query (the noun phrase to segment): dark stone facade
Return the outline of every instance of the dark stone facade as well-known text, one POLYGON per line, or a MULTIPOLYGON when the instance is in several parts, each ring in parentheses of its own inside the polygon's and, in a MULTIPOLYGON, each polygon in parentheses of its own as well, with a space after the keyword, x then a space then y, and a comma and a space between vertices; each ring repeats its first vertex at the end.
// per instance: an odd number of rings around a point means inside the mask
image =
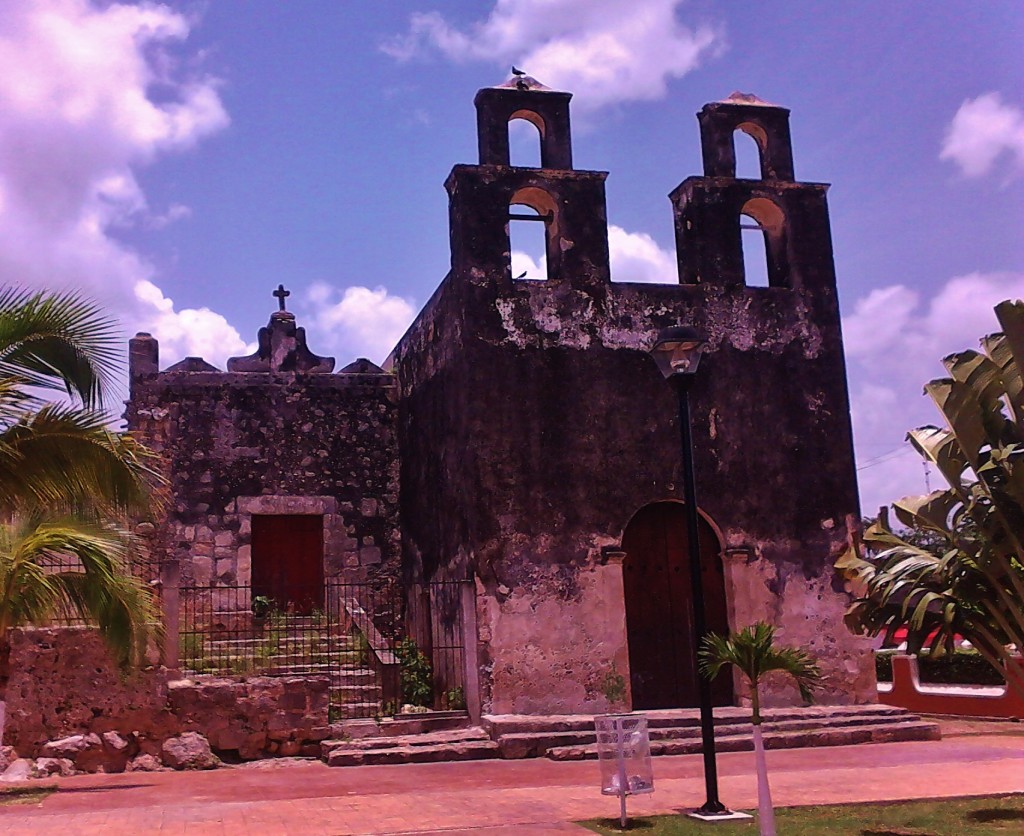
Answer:
POLYGON ((482 164, 456 167, 449 178, 452 269, 391 357, 400 385, 399 425, 403 536, 406 559, 428 575, 471 573, 477 580, 482 700, 493 712, 600 711, 615 706, 606 683, 629 669, 622 595, 622 564, 604 558, 620 549, 624 531, 637 510, 650 503, 681 500, 681 457, 674 395, 646 353, 660 328, 685 322, 705 333, 709 345, 691 393, 701 509, 719 534, 730 624, 735 628, 765 617, 777 624, 783 640, 808 646, 829 673, 828 698, 834 701, 869 700, 873 684, 864 645, 848 635, 840 620, 846 597, 834 585, 831 563, 859 514, 837 297, 824 185, 793 182, 787 111, 746 98, 708 105, 700 115, 707 172, 687 180, 672 193, 679 246, 679 285, 610 283, 603 172, 515 168, 487 143, 507 129, 508 113, 531 113, 530 121, 559 125, 560 142, 568 144, 568 98, 540 89, 519 90, 512 84, 477 97, 482 164), (508 205, 524 203, 547 214, 548 281, 515 281, 510 274, 508 205), (746 287, 740 238, 740 216, 764 230, 771 287, 746 287), (736 128, 752 134, 762 150, 764 180, 735 180, 732 140, 736 128), (426 506, 417 499, 427 491, 440 500, 426 506))
MULTIPOLYGON (((448 179, 452 268, 393 352, 384 372, 363 360, 335 375, 306 348, 302 331, 276 313, 256 355, 231 363, 258 371, 214 372, 193 363, 158 374, 155 342, 143 335, 133 341, 129 427, 166 454, 174 502, 166 532, 168 549, 194 577, 245 577, 249 513, 324 513, 326 566, 337 572, 399 574, 411 581, 471 577, 478 590, 467 687, 478 681, 483 709, 494 713, 604 711, 629 706, 630 656, 622 574, 646 557, 622 553, 623 534, 641 507, 682 501, 679 431, 674 395, 646 353, 660 327, 684 323, 700 328, 709 343, 691 394, 701 511, 715 537, 729 626, 736 629, 762 618, 777 624, 782 641, 810 648, 828 674, 826 701, 873 700, 873 674, 864 643, 848 634, 840 621, 847 599, 834 580, 831 564, 859 513, 825 184, 795 182, 787 111, 742 95, 706 106, 699 115, 706 171, 672 191, 680 267, 678 284, 613 284, 610 276, 604 184, 606 173, 572 169, 568 95, 522 78, 477 94, 480 165, 456 165, 448 179), (509 214, 511 205, 531 206, 546 231, 548 280, 514 281, 510 271, 509 214), (526 118, 540 129, 543 169, 509 166, 507 128, 511 118, 526 118), (770 287, 746 286, 740 237, 741 216, 764 233, 770 287), (752 135, 761 150, 762 180, 737 180, 732 140, 735 129, 752 135)), ((795 693, 781 690, 768 700, 791 701, 795 693)))
MULTIPOLYGON (((398 461, 395 429, 396 389, 393 377, 365 360, 354 371, 328 375, 332 358, 312 358, 301 339, 293 350, 311 371, 288 371, 297 361, 283 350, 265 370, 217 372, 191 358, 159 373, 157 341, 141 334, 130 342, 130 398, 126 414, 130 431, 163 456, 171 499, 168 516, 157 538, 163 557, 179 562, 183 583, 207 584, 211 581, 249 586, 251 575, 251 517, 255 514, 315 514, 324 516, 324 575, 361 581, 381 574, 396 575, 400 564, 400 534, 398 524, 398 461)), ((295 338, 294 320, 274 315, 267 330, 295 338)), ((233 359, 228 366, 257 366, 259 357, 233 359)))

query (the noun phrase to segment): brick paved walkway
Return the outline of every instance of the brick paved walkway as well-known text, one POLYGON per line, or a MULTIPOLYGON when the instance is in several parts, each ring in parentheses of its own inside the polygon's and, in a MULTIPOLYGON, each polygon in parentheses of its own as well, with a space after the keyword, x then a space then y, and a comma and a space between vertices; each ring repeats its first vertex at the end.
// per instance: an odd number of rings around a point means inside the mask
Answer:
MULTIPOLYGON (((541 759, 329 769, 320 763, 275 762, 203 773, 171 773, 80 776, 58 780, 60 791, 33 806, 0 806, 0 832, 7 836, 26 834, 152 834, 388 834, 411 833, 535 834, 585 832, 569 822, 585 818, 617 816, 617 799, 601 797, 596 789, 597 767, 595 762, 557 763, 541 759)), ((769 752, 773 792, 777 805, 793 805, 1024 792, 1024 736, 978 735, 937 741, 769 752)), ((631 813, 670 812, 699 805, 703 786, 700 756, 655 758, 656 793, 630 801, 631 813)), ((750 753, 720 755, 721 797, 736 809, 756 807, 756 790, 750 753)))

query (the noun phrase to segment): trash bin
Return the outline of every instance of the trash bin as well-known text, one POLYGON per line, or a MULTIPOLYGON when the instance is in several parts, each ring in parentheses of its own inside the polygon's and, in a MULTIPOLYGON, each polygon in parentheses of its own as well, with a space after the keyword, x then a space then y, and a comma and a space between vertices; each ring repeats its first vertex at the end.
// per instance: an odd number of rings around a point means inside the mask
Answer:
POLYGON ((620 822, 622 827, 626 827, 626 800, 627 795, 650 793, 654 791, 654 786, 649 737, 646 716, 637 714, 596 716, 595 723, 602 794, 620 796, 620 822))

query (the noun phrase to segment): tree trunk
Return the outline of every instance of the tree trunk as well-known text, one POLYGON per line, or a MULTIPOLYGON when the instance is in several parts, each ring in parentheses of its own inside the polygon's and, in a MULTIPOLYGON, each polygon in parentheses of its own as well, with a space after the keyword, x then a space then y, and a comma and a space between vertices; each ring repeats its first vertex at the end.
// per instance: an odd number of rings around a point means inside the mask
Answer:
POLYGON ((753 728, 753 738, 758 790, 759 832, 761 836, 776 836, 774 814, 768 778, 765 752, 760 723, 754 723, 753 728))

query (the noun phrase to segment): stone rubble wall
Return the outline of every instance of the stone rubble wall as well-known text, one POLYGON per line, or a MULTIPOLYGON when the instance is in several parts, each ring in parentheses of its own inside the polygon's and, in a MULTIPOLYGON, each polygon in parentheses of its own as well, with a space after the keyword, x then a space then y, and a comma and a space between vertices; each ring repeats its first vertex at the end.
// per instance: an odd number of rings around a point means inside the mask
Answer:
POLYGON ((6 691, 7 717, 2 741, 24 758, 53 756, 84 762, 87 771, 123 771, 128 760, 143 755, 161 759, 166 742, 193 733, 206 738, 215 755, 230 760, 248 760, 277 755, 319 755, 319 742, 328 736, 328 680, 324 676, 177 680, 162 666, 131 672, 119 672, 95 628, 74 628, 17 629, 10 632, 10 677, 6 691))
POLYGON ((251 578, 251 519, 253 514, 316 514, 324 516, 325 575, 357 580, 397 575, 400 562, 395 386, 391 374, 312 375, 169 371, 134 379, 125 416, 132 434, 162 456, 172 503, 153 540, 159 557, 178 561, 184 585, 249 585, 251 578))

